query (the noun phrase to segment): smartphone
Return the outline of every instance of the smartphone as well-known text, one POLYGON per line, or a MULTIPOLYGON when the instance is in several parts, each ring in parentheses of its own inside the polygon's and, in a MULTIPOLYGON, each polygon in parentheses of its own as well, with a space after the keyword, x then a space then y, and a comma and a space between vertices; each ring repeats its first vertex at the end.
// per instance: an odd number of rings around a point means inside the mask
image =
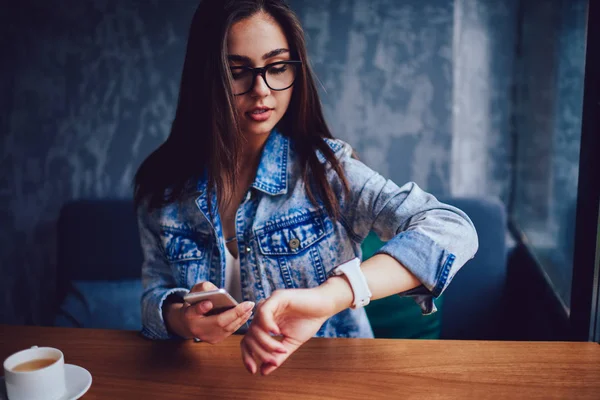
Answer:
POLYGON ((191 292, 184 296, 184 301, 190 304, 195 304, 202 301, 209 300, 213 303, 213 308, 205 314, 206 316, 218 314, 233 308, 239 304, 226 290, 221 288, 216 290, 200 292, 191 292))

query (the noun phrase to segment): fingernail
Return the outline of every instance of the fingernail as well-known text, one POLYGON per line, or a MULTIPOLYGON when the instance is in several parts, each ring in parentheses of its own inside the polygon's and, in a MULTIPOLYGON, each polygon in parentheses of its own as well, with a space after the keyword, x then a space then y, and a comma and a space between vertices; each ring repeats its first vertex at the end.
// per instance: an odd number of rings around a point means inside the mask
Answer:
POLYGON ((253 309, 255 305, 255 303, 253 302, 246 302, 243 307, 244 311, 249 311, 253 309))
POLYGON ((262 376, 265 376, 269 374, 270 373, 269 371, 270 367, 274 366, 275 365, 273 362, 269 362, 265 364, 264 363, 261 367, 261 371, 260 371, 262 376))
POLYGON ((198 312, 202 314, 208 312, 212 307, 212 302, 208 301, 204 301, 204 302, 199 303, 196 309, 197 311, 198 312))

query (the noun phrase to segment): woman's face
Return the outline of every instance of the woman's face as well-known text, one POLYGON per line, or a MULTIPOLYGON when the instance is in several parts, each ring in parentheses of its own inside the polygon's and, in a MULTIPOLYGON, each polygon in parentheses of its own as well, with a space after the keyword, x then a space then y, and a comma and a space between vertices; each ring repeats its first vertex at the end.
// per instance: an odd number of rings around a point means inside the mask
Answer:
MULTIPOLYGON (((267 14, 260 12, 248 18, 233 24, 228 35, 228 52, 230 67, 240 66, 261 67, 275 62, 290 60, 290 55, 288 42, 282 28, 272 17, 267 14)), ((249 140, 263 136, 266 138, 273 128, 281 119, 285 113, 290 102, 293 87, 282 91, 274 91, 269 88, 261 75, 257 75, 252 90, 245 94, 235 96, 235 104, 240 117, 239 124, 242 131, 249 140)), ((233 69, 232 73, 234 77, 234 85, 240 85, 241 79, 237 79, 239 70, 233 69)), ((269 80, 271 87, 273 83, 269 80)))

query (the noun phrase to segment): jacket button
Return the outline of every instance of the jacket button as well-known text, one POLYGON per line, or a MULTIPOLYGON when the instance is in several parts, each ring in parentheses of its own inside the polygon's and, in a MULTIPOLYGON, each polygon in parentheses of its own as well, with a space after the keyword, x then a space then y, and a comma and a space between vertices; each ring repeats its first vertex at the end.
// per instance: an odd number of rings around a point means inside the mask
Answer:
POLYGON ((289 241, 289 244, 292 250, 293 250, 297 249, 300 245, 300 241, 296 238, 294 238, 289 241))
POLYGON ((250 253, 251 252, 251 248, 248 246, 245 247, 245 252, 248 253, 250 253))

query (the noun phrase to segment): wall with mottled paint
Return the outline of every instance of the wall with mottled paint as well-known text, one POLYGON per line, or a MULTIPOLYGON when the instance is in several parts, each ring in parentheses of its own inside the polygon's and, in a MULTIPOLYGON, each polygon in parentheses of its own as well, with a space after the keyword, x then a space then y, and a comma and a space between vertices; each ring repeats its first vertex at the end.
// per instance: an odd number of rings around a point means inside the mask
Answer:
MULTIPOLYGON (((193 0, 89 0, 38 1, 26 0, 2 12, 0 32, 4 40, 0 68, 0 126, 2 142, 0 149, 0 225, 0 323, 49 323, 49 307, 55 284, 56 220, 62 203, 75 198, 130 198, 131 179, 142 159, 166 138, 174 111, 188 27, 197 2, 193 0)), ((416 0, 291 0, 291 4, 301 18, 308 36, 309 53, 322 86, 320 90, 326 116, 334 134, 352 144, 366 163, 401 184, 411 179, 435 194, 498 196, 506 200, 509 194, 511 89, 518 0, 499 2, 491 0, 439 0, 424 2, 416 0)))
POLYGON ((131 196, 131 179, 141 161, 167 136, 175 107, 187 32, 196 2, 81 0, 47 1, 28 0, 17 2, 2 12, 7 20, 0 28, 6 40, 2 60, 2 121, 0 219, 2 228, 0 240, 0 321, 18 323, 48 323, 49 310, 56 283, 56 221, 61 205, 73 198, 123 198, 131 196))
POLYGON ((519 1, 473 0, 456 0, 454 10, 453 54, 452 149, 450 168, 450 192, 456 196, 484 196, 499 197, 506 202, 510 192, 512 141, 511 132, 512 94, 515 63, 515 46, 517 38, 518 10, 519 1))
POLYGON ((291 3, 298 11, 309 37, 310 54, 323 87, 322 96, 326 116, 334 133, 357 148, 360 157, 375 169, 399 182, 413 180, 437 193, 449 193, 451 133, 453 5, 451 1, 438 1, 425 4, 419 0, 387 1, 296 1, 291 3))

